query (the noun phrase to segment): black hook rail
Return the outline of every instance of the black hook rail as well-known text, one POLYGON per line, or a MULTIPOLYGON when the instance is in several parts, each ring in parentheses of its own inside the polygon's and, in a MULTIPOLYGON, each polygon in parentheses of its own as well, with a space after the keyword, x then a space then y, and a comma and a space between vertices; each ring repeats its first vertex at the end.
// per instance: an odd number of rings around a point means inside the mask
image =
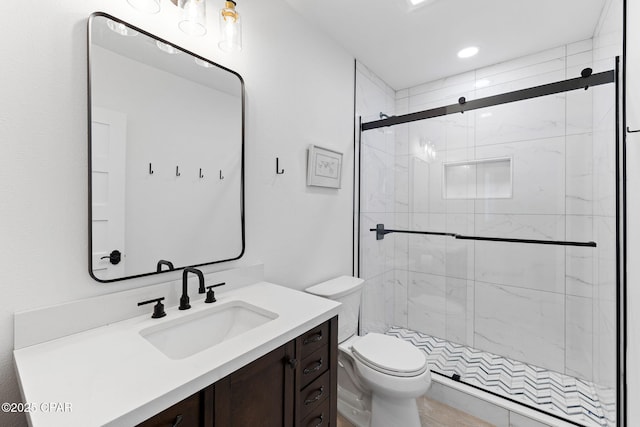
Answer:
POLYGON ((491 237, 469 236, 453 233, 439 232, 423 231, 403 230, 385 229, 383 224, 377 224, 375 228, 369 229, 376 232, 376 240, 383 240, 385 235, 391 233, 415 234, 428 235, 447 236, 462 240, 492 241, 497 242, 525 243, 532 244, 541 244, 567 246, 596 247, 596 243, 592 241, 588 242, 564 241, 547 240, 527 239, 503 238, 491 237))

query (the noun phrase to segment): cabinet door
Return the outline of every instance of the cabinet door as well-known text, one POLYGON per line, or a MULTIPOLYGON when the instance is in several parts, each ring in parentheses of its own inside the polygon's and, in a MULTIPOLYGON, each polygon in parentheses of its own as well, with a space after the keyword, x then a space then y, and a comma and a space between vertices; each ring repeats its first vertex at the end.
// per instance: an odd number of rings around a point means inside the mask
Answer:
POLYGON ((205 391, 201 391, 189 397, 141 423, 136 427, 173 427, 182 426, 186 427, 201 426, 203 422, 203 412, 201 406, 201 394, 205 391))
POLYGON ((293 427, 294 413, 294 372, 295 364, 291 365, 288 361, 294 357, 295 345, 291 342, 277 349, 215 383, 214 400, 215 427, 293 427))

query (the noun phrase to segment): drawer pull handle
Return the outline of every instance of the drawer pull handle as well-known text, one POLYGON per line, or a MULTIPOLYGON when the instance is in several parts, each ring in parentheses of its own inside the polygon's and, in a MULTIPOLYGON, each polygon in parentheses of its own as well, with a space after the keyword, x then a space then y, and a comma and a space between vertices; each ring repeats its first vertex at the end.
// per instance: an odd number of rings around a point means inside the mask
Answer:
POLYGON ((308 337, 307 337, 303 340, 303 344, 305 345, 317 342, 323 340, 322 331, 320 331, 308 337))
POLYGON ((180 413, 176 418, 172 426, 172 427, 176 427, 181 424, 183 420, 183 417, 180 413))
POLYGON ((319 400, 320 400, 324 393, 324 386, 321 386, 317 391, 316 395, 313 397, 305 400, 303 404, 308 405, 318 401, 319 400))
POLYGON ((314 423, 314 427, 320 427, 323 425, 324 417, 322 413, 320 416, 313 419, 308 425, 310 425, 317 420, 319 421, 315 424, 314 423))
POLYGON ((323 365, 323 361, 322 358, 320 358, 313 367, 308 367, 303 370, 303 374, 306 375, 316 372, 321 369, 323 365))

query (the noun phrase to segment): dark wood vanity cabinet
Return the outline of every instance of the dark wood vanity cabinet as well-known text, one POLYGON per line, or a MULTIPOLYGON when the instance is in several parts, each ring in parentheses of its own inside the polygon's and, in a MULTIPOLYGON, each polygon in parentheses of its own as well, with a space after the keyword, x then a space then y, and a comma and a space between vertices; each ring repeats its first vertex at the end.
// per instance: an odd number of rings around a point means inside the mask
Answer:
POLYGON ((295 364, 294 357, 294 345, 290 342, 255 361, 215 383, 214 390, 214 426, 237 427, 252 426, 275 427, 293 427, 293 393, 295 364))
POLYGON ((212 419, 211 410, 205 411, 204 402, 213 396, 213 386, 200 391, 159 413, 140 424, 136 427, 160 427, 189 426, 198 426, 211 425, 211 421, 207 423, 205 418, 208 414, 209 421, 212 419))
POLYGON ((145 427, 191 426, 217 427, 335 427, 337 414, 337 316, 301 335, 293 340, 151 418, 139 425, 145 427))
POLYGON ((300 361, 296 374, 295 400, 296 404, 295 423, 296 427, 336 426, 337 407, 337 316, 301 335, 295 340, 296 354, 300 361))

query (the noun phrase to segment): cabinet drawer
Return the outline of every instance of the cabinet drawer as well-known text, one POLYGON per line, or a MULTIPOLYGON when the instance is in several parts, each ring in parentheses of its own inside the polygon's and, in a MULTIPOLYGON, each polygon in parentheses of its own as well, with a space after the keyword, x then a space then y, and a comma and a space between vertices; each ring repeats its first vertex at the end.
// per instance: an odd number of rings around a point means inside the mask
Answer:
POLYGON ((326 322, 310 330, 298 338, 301 352, 300 359, 303 359, 321 347, 327 345, 329 340, 329 322, 326 322))
POLYGON ((141 423, 136 427, 148 427, 193 426, 197 426, 201 425, 200 392, 191 396, 141 423))
POLYGON ((331 393, 331 379, 330 372, 325 372, 325 373, 299 392, 298 407, 299 414, 301 419, 305 419, 311 412, 318 408, 331 393))
POLYGON ((300 427, 328 427, 330 424, 330 407, 331 399, 326 399, 319 406, 310 412, 304 420, 300 423, 300 427))
POLYGON ((303 388, 322 374, 328 369, 330 364, 329 357, 329 346, 323 346, 303 359, 302 360, 299 369, 299 388, 303 388))

